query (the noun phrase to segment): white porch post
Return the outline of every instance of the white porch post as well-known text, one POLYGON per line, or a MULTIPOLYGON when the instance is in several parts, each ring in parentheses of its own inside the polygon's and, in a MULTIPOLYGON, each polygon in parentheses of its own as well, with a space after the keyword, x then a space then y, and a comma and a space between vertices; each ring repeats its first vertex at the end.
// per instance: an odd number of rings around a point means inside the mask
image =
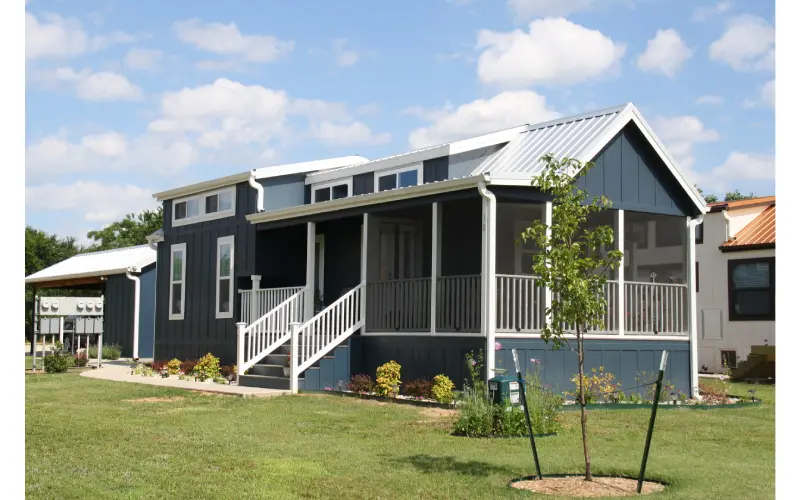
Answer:
POLYGON ((64 333, 64 317, 62 316, 60 317, 59 318, 59 341, 63 346, 63 341, 64 341, 63 337, 64 333))
POLYGON ((303 320, 306 321, 314 316, 315 296, 316 289, 315 278, 316 256, 316 224, 313 222, 307 222, 307 255, 306 260, 307 264, 306 269, 306 296, 304 302, 304 313, 303 320))
POLYGON ((259 312, 258 295, 257 291, 260 289, 260 285, 261 275, 251 275, 252 285, 250 295, 250 323, 253 323, 260 317, 259 312))
POLYGON ((691 393, 693 398, 699 397, 698 354, 697 310, 696 281, 696 251, 694 234, 696 225, 703 222, 703 216, 701 215, 696 219, 687 216, 687 271, 688 281, 687 285, 688 319, 688 330, 690 342, 691 393))
POLYGON ((626 310, 625 301, 624 270, 625 261, 624 248, 625 248, 624 235, 624 210, 618 210, 616 220, 615 218, 616 232, 617 250, 623 252, 622 257, 620 261, 617 275, 618 279, 618 285, 616 301, 618 305, 617 310, 617 326, 619 335, 625 335, 625 329, 626 310))
POLYGON ((483 251, 481 280, 482 286, 482 321, 486 337, 486 352, 485 356, 486 366, 486 379, 492 378, 496 362, 495 349, 496 309, 496 279, 495 270, 496 266, 495 257, 496 236, 495 231, 496 223, 496 197, 481 183, 478 187, 483 199, 482 214, 482 233, 483 251))
POLYGON ((366 284, 367 282, 368 264, 369 235, 368 228, 369 214, 364 212, 363 216, 361 244, 362 242, 361 255, 361 282, 363 286, 363 289, 360 296, 360 301, 361 317, 364 321, 364 331, 366 331, 366 312, 367 290, 366 284))
POLYGON ((437 201, 432 204, 432 248, 431 261, 430 312, 430 330, 433 336, 436 334, 437 300, 437 284, 440 271, 440 252, 441 234, 440 230, 441 212, 437 201))
POLYGON ((247 324, 243 322, 238 322, 240 323, 236 323, 237 333, 237 380, 239 375, 244 375, 244 371, 243 366, 245 362, 244 357, 245 350, 244 346, 245 342, 245 329, 247 324))
MULTIPOLYGON (((546 226, 546 233, 548 240, 552 234, 551 225, 552 227, 552 202, 548 200, 545 204, 544 222, 546 226)), ((547 310, 552 307, 552 290, 548 287, 546 287, 544 292, 545 310, 547 310)), ((551 324, 551 314, 546 314, 545 321, 547 325, 551 324)), ((550 250, 549 246, 546 250, 550 250)))
POLYGON ((298 331, 301 323, 296 322, 292 322, 290 325, 291 336, 289 357, 290 375, 290 390, 291 394, 297 394, 299 390, 298 356, 298 349, 299 345, 298 338, 298 331))

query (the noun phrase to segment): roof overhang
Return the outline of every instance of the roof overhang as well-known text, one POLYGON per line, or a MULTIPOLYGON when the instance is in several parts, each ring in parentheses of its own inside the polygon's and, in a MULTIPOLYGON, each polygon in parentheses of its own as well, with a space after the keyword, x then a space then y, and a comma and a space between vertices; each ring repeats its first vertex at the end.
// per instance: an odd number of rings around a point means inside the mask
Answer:
POLYGON ((101 272, 78 273, 48 277, 34 278, 26 278, 24 283, 36 285, 39 288, 53 288, 102 283, 107 276, 118 274, 123 274, 127 272, 129 268, 120 268, 122 269, 108 270, 101 272))
POLYGON ((245 172, 194 184, 153 194, 153 197, 158 201, 163 201, 185 196, 196 194, 202 192, 229 186, 248 181, 252 172, 245 172))
POLYGON ((742 245, 720 245, 719 249, 722 253, 726 253, 746 251, 750 251, 770 249, 775 249, 777 243, 771 242, 769 243, 756 244, 742 245))

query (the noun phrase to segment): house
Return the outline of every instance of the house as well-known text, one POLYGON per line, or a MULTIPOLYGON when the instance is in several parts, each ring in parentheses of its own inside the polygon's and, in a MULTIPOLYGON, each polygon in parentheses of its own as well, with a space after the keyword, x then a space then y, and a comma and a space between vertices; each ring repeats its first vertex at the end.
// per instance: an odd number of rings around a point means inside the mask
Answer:
POLYGON ((33 274, 25 278, 25 283, 34 286, 34 296, 37 290, 46 289, 93 290, 102 292, 102 304, 94 307, 103 320, 102 330, 104 345, 117 344, 121 346, 122 357, 153 358, 155 331, 155 317, 156 251, 148 245, 132 247, 79 254, 33 274))
POLYGON ((546 153, 594 162, 596 167, 576 182, 591 195, 606 195, 613 203, 612 209, 593 215, 588 226, 607 224, 615 228, 615 244, 625 253, 622 272, 610 274, 605 293, 608 305, 604 326, 587 334, 586 368, 602 365, 626 386, 657 371, 662 349, 670 352, 667 377, 685 393, 697 388, 696 304, 694 290, 694 228, 707 209, 702 197, 688 182, 634 104, 629 104, 538 124, 526 125, 369 161, 358 157, 258 170, 153 195, 164 204, 163 240, 159 245, 156 357, 198 357, 209 351, 238 366, 241 384, 298 389, 340 388, 354 373, 375 373, 376 367, 392 359, 401 364, 403 380, 446 374, 459 386, 467 376, 463 356, 471 350, 484 350, 490 377, 494 369, 511 367, 511 348, 521 349, 526 370, 534 358, 544 363, 543 382, 565 391, 577 369, 577 356, 565 349, 554 351, 539 338, 551 294, 531 274, 531 256, 537 249, 515 241, 532 220, 550 220, 552 201, 530 184, 543 168, 539 158, 546 153), (289 378, 282 375, 285 364, 294 365, 289 378))
POLYGON ((705 366, 709 372, 722 373, 728 368, 734 369, 749 356, 752 346, 775 346, 775 291, 776 201, 774 195, 746 200, 712 203, 696 235, 697 254, 697 286, 699 367, 705 366))

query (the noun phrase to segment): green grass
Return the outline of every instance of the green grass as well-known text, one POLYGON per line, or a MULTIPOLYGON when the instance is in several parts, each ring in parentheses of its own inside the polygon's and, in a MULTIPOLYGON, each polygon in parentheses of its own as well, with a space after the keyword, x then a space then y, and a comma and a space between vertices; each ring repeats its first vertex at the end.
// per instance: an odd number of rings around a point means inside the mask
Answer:
MULTIPOLYGON (((532 495, 506 487, 508 480, 534 472, 527 439, 474 439, 449 436, 446 423, 413 407, 381 404, 325 395, 253 399, 205 395, 167 388, 93 380, 73 374, 26 375, 26 498, 165 498, 176 499, 277 498, 528 498, 532 495), (136 402, 132 399, 184 397, 173 402, 136 402)), ((659 499, 774 498, 775 408, 772 403, 756 407, 709 410, 675 409, 658 414, 647 475, 671 483, 659 499)), ((596 474, 637 474, 649 415, 648 410, 590 411, 589 425, 593 470, 596 474)), ((537 440, 543 473, 580 473, 582 464, 578 411, 561 414, 566 428, 560 435, 537 440)), ((758 386, 759 391, 769 392, 771 387, 758 386)))

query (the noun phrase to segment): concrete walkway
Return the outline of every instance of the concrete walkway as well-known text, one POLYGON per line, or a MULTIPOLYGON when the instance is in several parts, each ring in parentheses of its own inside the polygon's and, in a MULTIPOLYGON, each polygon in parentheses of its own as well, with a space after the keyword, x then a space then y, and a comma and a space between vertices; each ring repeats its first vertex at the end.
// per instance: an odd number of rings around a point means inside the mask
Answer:
POLYGON ((211 383, 203 383, 173 379, 166 379, 159 377, 144 377, 140 375, 130 375, 132 361, 120 360, 116 361, 104 361, 100 369, 93 369, 80 373, 80 376, 91 378, 113 381, 135 383, 157 386, 233 395, 245 397, 270 397, 289 393, 289 391, 251 387, 241 387, 237 385, 226 385, 211 383))

